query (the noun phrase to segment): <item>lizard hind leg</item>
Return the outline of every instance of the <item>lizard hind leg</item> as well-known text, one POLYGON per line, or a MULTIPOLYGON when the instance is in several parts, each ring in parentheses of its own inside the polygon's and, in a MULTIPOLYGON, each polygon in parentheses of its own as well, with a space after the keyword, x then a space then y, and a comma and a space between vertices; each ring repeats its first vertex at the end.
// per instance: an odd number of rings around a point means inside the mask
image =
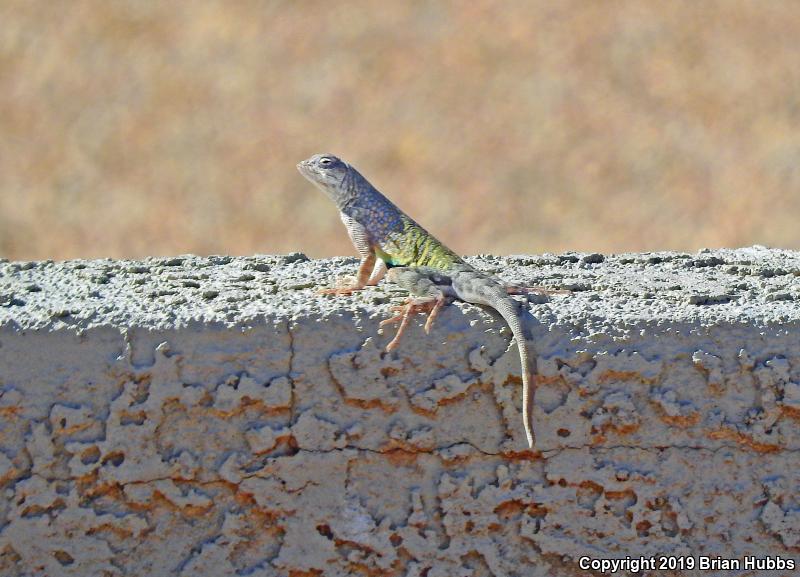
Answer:
POLYGON ((425 333, 429 334, 434 321, 443 305, 447 303, 447 296, 435 282, 427 275, 419 269, 407 268, 394 268, 389 271, 389 280, 408 290, 412 295, 404 305, 393 307, 394 316, 381 322, 381 326, 388 324, 400 323, 397 332, 385 349, 389 352, 397 347, 400 339, 407 327, 410 316, 417 313, 429 313, 424 327, 425 333))
POLYGON ((444 294, 440 294, 440 295, 436 297, 435 301, 433 301, 431 309, 425 323, 424 328, 426 334, 429 334, 433 324, 433 322, 441 308, 445 304, 447 299, 444 294))
MULTIPOLYGON (((384 320, 379 323, 380 327, 390 324, 400 323, 394 338, 386 346, 386 351, 392 351, 398 346, 400 339, 407 327, 411 314, 430 312, 428 321, 439 308, 438 300, 427 299, 409 298, 407 302, 403 305, 392 307, 392 311, 396 313, 393 317, 384 320)), ((428 327, 428 322, 426 322, 426 327, 428 327)))

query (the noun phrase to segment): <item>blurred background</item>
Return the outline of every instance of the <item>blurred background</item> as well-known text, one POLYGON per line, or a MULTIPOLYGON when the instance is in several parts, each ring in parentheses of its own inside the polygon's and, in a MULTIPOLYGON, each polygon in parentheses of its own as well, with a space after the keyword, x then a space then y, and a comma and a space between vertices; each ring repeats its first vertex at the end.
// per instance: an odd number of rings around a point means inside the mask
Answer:
POLYGON ((15 259, 306 252, 315 257, 355 254, 332 204, 297 173, 294 164, 316 152, 333 152, 359 168, 369 180, 445 243, 461 253, 536 253, 569 250, 614 252, 762 244, 800 249, 800 2, 721 1, 441 1, 433 2, 196 0, 179 2, 102 0, 3 0, 0 4, 0 257, 15 259))

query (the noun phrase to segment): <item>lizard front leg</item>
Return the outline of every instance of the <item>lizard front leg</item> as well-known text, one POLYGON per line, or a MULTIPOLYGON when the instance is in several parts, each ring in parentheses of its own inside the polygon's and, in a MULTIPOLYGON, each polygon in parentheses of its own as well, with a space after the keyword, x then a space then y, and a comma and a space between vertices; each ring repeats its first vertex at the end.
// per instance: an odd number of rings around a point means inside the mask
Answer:
POLYGON ((385 262, 381 259, 377 258, 374 268, 366 283, 367 286, 375 286, 386 275, 387 269, 385 262))
POLYGON ((339 214, 346 228, 351 241, 361 257, 358 271, 355 279, 351 279, 350 284, 339 287, 320 290, 319 294, 349 295, 356 291, 361 290, 366 286, 374 286, 382 279, 386 271, 386 267, 382 260, 378 261, 375 251, 368 239, 366 229, 354 219, 343 213, 339 214))
POLYGON ((347 286, 319 290, 319 294, 348 295, 356 291, 362 290, 367 285, 372 273, 375 268, 376 256, 373 251, 367 255, 362 257, 354 284, 347 286))
POLYGON ((441 308, 446 302, 449 293, 447 285, 436 284, 431 277, 419 269, 401 267, 390 269, 387 276, 388 280, 397 284, 412 294, 405 305, 392 308, 398 314, 381 322, 381 326, 388 324, 400 323, 394 338, 386 346, 387 351, 395 350, 412 314, 423 312, 429 312, 424 329, 427 334, 430 330, 434 320, 441 308))

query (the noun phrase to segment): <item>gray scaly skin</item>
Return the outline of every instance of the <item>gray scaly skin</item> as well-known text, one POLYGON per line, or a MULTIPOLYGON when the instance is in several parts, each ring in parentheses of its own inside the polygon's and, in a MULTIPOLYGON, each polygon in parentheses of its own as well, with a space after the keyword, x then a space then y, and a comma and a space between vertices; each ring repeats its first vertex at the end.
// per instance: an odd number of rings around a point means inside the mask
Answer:
POLYGON ((322 291, 328 294, 349 294, 375 284, 385 275, 413 295, 405 306, 394 309, 400 314, 380 324, 400 322, 396 337, 385 347, 389 352, 396 347, 412 313, 430 311, 425 327, 427 333, 441 307, 450 297, 496 309, 509 326, 517 342, 522 370, 523 394, 523 420, 528 444, 532 448, 535 442, 532 422, 533 396, 532 386, 533 374, 520 315, 520 305, 507 295, 517 291, 491 276, 475 269, 436 239, 377 190, 353 167, 331 154, 318 154, 298 164, 298 171, 333 200, 340 212, 340 216, 361 259, 355 282, 350 286, 322 291))

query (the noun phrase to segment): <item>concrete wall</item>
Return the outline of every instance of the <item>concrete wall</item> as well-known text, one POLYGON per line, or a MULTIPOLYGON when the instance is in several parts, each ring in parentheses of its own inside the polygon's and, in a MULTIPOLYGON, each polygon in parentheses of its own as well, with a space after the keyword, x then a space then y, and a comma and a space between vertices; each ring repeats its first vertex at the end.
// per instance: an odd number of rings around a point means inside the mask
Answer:
POLYGON ((315 290, 354 270, 354 259, 310 261, 302 255, 153 259, 139 261, 0 262, 0 575, 208 575, 303 576, 324 575, 495 576, 582 575, 581 560, 673 556, 680 575, 763 574, 744 570, 745 556, 800 563, 800 253, 754 248, 693 254, 557 255, 470 259, 477 265, 519 283, 571 289, 572 294, 529 298, 527 323, 539 358, 536 403, 537 452, 527 451, 521 422, 518 354, 500 317, 477 307, 458 303, 443 310, 431 334, 425 336, 418 318, 395 354, 381 352, 393 330, 381 333, 377 324, 404 294, 384 284, 351 297, 317 297, 315 290), (703 556, 741 562, 741 572, 687 570, 703 556))

